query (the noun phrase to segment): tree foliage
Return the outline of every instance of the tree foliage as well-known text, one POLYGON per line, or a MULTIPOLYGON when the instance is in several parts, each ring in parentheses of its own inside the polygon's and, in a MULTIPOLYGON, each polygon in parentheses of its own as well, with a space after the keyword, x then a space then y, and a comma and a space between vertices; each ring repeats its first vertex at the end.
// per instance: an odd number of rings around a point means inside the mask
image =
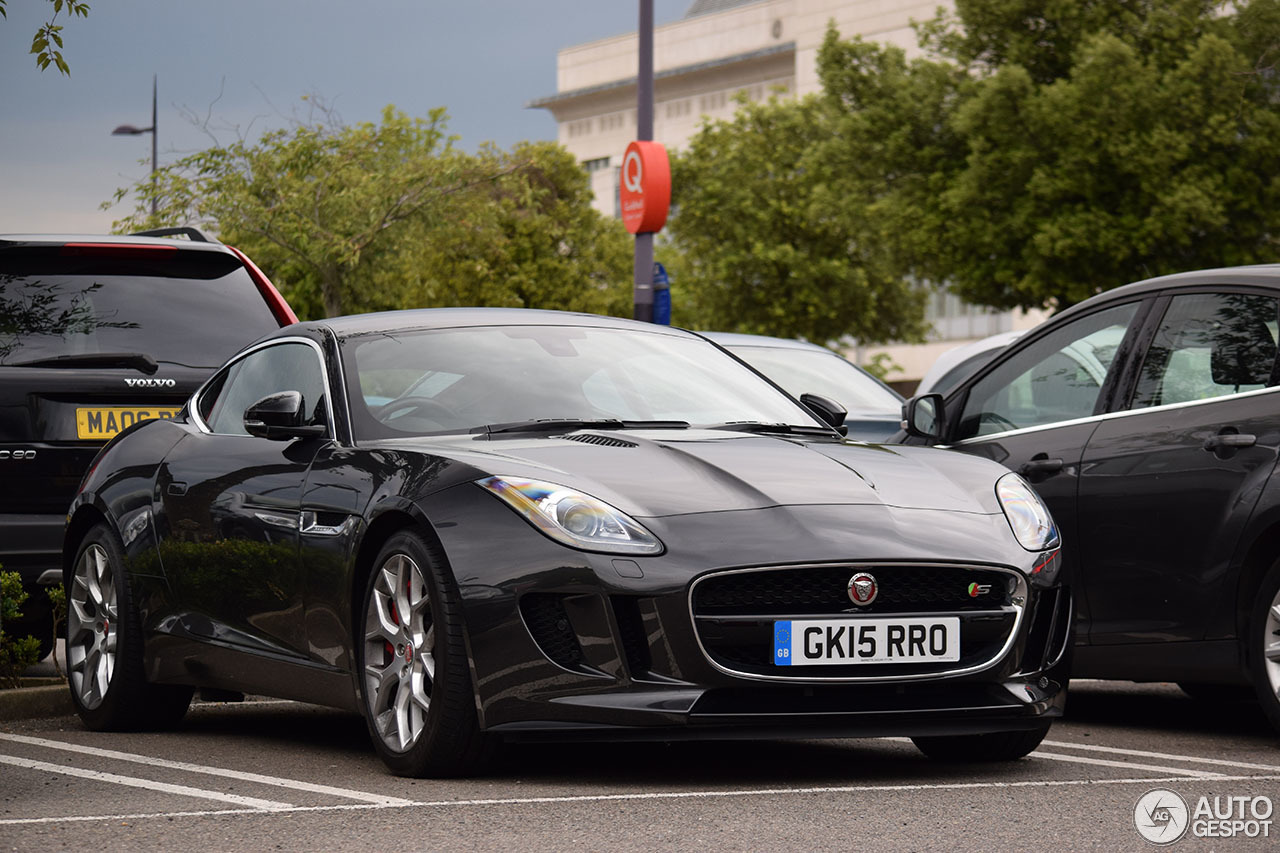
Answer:
POLYGON ((957 0, 954 11, 920 29, 931 58, 908 62, 895 49, 839 40, 829 32, 818 64, 828 102, 841 112, 837 131, 823 144, 828 154, 885 179, 876 211, 899 235, 899 256, 916 276, 948 283, 968 300, 1001 308, 1064 306, 1130 280, 1191 268, 1274 260, 1280 216, 1280 79, 1280 4, 1275 0, 1245 0, 1225 6, 1209 0, 957 0), (887 93, 884 124, 875 120, 878 103, 867 94, 887 93))
MULTIPOLYGON (((64 45, 62 33, 63 25, 56 23, 59 15, 64 11, 70 16, 87 17, 90 9, 89 5, 81 0, 47 0, 53 7, 53 13, 49 20, 37 30, 33 38, 29 53, 35 55, 37 64, 42 71, 52 64, 65 75, 70 75, 69 66, 61 52, 64 45)), ((7 18, 7 0, 0 0, 0 18, 7 18)))
POLYGON ((832 131, 832 112, 816 97, 794 101, 774 99, 764 103, 742 102, 734 118, 706 123, 672 164, 674 214, 670 223, 671 246, 666 250, 674 271, 676 321, 694 327, 805 338, 822 342, 849 335, 871 342, 917 338, 922 330, 923 293, 896 274, 862 197, 835 198, 821 190, 836 183, 833 165, 818 155, 814 141, 832 131))
POLYGON ((133 214, 114 224, 117 231, 191 223, 244 250, 268 272, 301 317, 314 317, 411 307, 458 305, 503 305, 622 313, 630 306, 625 230, 591 210, 587 177, 569 154, 557 145, 524 143, 507 153, 489 146, 472 155, 456 150, 446 132, 443 109, 416 120, 388 106, 380 122, 346 126, 333 119, 270 132, 257 141, 215 146, 177 161, 134 187, 138 205, 133 214), (150 214, 152 197, 159 208, 150 214))
POLYGON ((15 688, 21 686, 21 672, 39 661, 39 642, 36 638, 28 636, 21 637, 11 636, 4 629, 4 624, 18 621, 22 616, 21 607, 28 597, 22 586, 20 573, 13 571, 0 571, 0 688, 15 688))

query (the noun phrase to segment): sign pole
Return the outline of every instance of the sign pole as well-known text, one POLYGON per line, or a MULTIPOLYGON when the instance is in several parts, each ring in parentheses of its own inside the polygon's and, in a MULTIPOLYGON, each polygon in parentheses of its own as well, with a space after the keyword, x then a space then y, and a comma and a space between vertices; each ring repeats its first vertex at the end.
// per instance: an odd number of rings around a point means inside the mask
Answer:
MULTIPOLYGON (((653 140, 654 98, 653 35, 653 0, 639 0, 637 103, 637 140, 648 141, 653 140)), ((634 271, 634 319, 652 322, 654 301, 653 287, 654 233, 648 232, 635 234, 634 271)))

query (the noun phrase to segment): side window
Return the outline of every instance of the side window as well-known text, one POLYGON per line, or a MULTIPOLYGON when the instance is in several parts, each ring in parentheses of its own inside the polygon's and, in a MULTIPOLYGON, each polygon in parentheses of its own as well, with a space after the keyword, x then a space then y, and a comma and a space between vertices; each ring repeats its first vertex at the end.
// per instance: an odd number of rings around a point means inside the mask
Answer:
POLYGON ((1137 310, 1137 302, 1114 307, 1079 318, 1016 352, 971 388, 959 424, 957 439, 961 439, 1075 419, 1093 414, 1101 390, 1112 368, 1117 350, 1137 310))
POLYGON ((1131 407, 1140 408, 1194 401, 1263 388, 1271 384, 1277 353, 1277 302, 1268 296, 1236 293, 1211 293, 1177 296, 1172 299, 1144 359, 1131 407))
POLYGON ((304 405, 312 423, 326 423, 323 375, 319 357, 309 345, 298 343, 284 343, 255 351, 229 366, 218 380, 209 387, 199 403, 199 410, 214 433, 247 435, 243 425, 244 410, 268 394, 289 390, 299 391, 303 396, 304 405))

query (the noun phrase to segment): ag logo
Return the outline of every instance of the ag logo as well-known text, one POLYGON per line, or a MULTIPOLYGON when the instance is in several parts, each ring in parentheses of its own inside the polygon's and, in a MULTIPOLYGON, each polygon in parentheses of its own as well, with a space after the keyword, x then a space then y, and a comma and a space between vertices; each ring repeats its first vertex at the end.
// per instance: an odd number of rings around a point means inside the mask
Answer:
POLYGON ((1154 789, 1143 795, 1138 801, 1134 810, 1134 823, 1138 831, 1146 840, 1159 845, 1170 844, 1179 840, 1186 833, 1189 822, 1189 813, 1185 801, 1176 793, 1162 789, 1154 789))

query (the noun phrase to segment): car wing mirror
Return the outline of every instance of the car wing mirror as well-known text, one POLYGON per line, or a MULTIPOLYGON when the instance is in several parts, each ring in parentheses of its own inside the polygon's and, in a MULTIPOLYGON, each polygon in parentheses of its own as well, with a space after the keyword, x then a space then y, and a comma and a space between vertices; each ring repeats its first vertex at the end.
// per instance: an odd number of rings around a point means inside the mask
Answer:
POLYGON ((902 425, 908 435, 923 438, 933 442, 941 441, 946 426, 944 400, 940 394, 930 393, 910 398, 904 403, 902 425))
POLYGON ((799 399, 804 405, 824 423, 835 429, 842 435, 847 435, 847 426, 845 422, 848 411, 837 402, 824 396, 804 392, 799 399))
POLYGON ((245 410, 243 423, 247 434, 273 440, 322 436, 325 432, 325 426, 306 423, 304 396, 299 391, 289 390, 271 394, 260 399, 245 410))

